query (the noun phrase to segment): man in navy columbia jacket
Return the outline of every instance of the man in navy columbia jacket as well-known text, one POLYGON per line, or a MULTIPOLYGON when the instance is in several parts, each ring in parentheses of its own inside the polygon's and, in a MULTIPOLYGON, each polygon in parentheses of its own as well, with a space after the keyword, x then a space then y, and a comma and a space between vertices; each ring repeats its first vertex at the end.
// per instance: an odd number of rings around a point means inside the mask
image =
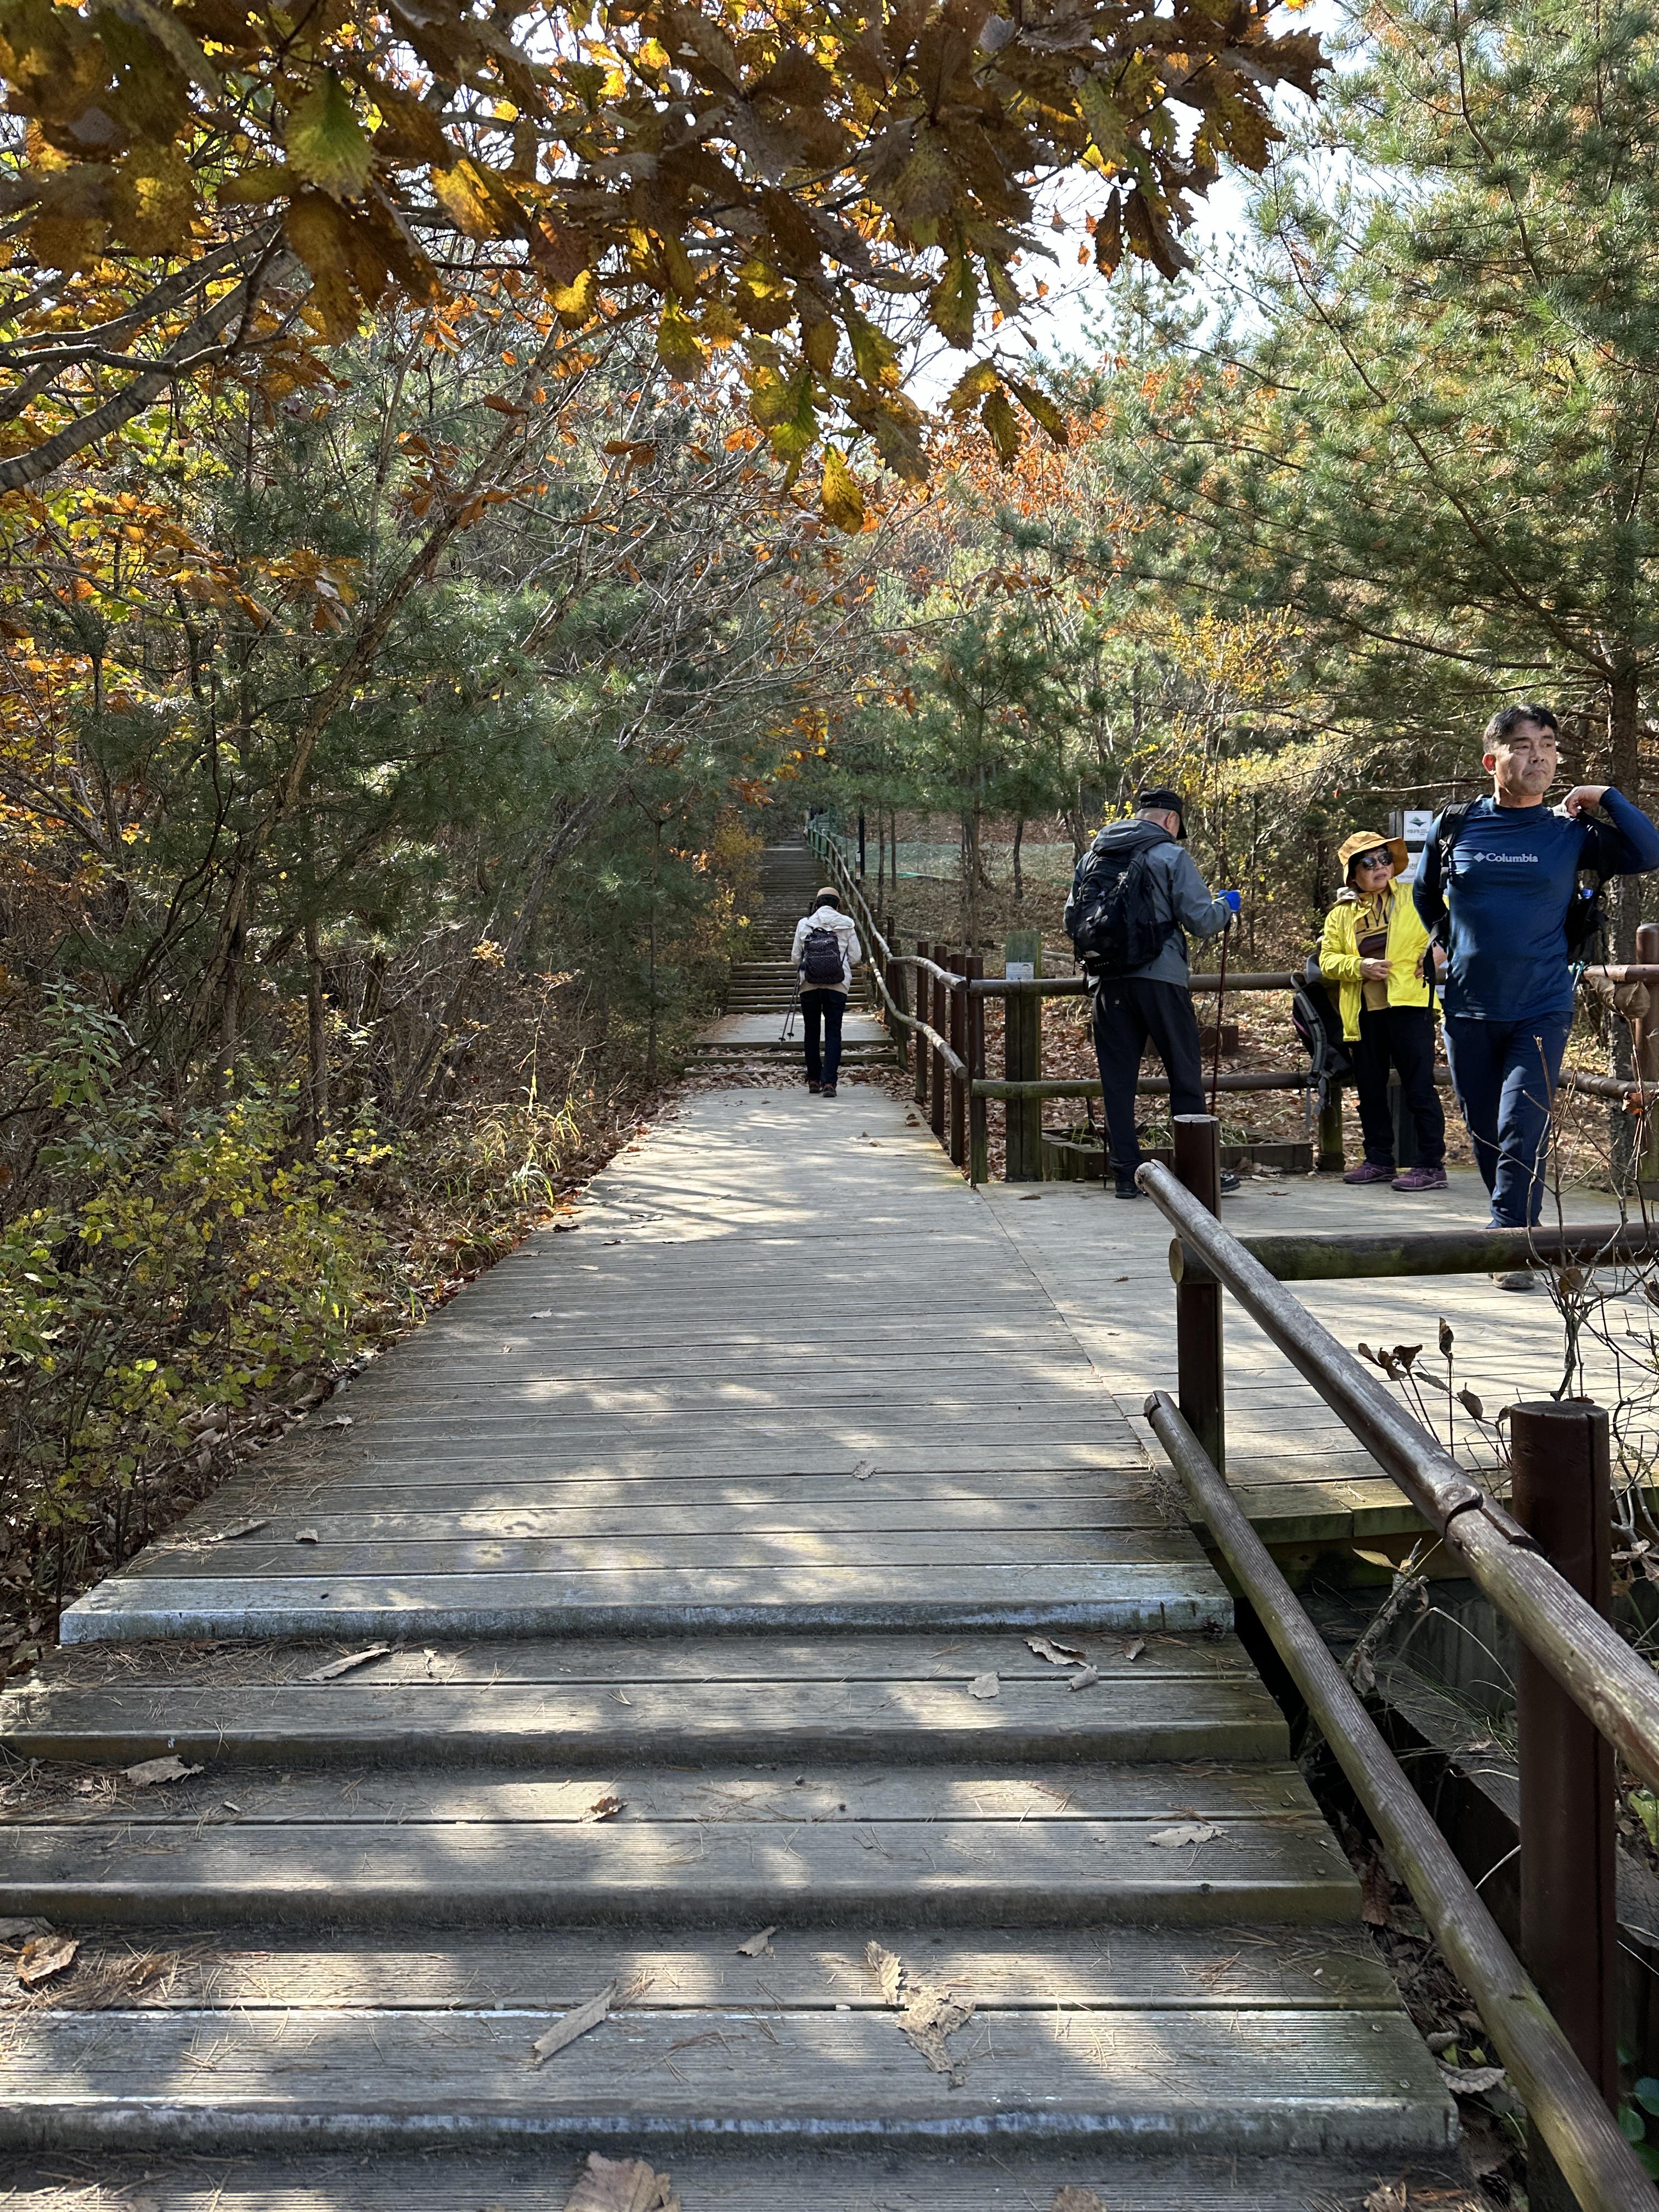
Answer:
POLYGON ((1516 1228, 1540 1221, 1543 1195, 1541 1162, 1550 1106, 1572 1018, 1573 989, 1565 925, 1583 870, 1609 877, 1659 868, 1659 832, 1646 815, 1610 786, 1580 785, 1553 811, 1543 803, 1559 767, 1558 725, 1549 708, 1527 702, 1495 714, 1485 733, 1484 765, 1493 778, 1493 795, 1476 800, 1457 830, 1443 878, 1439 819, 1430 833, 1413 892, 1418 911, 1429 927, 1449 915, 1449 959, 1444 1000, 1446 1048, 1456 1095, 1492 1202, 1492 1224, 1516 1228), (1611 825, 1585 820, 1583 809, 1600 805, 1611 825))

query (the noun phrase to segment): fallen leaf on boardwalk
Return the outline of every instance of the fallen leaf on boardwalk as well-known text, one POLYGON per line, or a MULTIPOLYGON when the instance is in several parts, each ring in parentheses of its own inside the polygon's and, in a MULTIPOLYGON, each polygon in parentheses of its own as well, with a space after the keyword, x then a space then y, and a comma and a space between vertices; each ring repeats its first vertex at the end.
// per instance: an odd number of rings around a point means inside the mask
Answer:
POLYGON ((647 2161, 632 2160, 614 2161, 596 2152, 592 2152, 566 2203, 565 2212, 681 2212, 681 2199, 672 2192, 670 2176, 657 2174, 647 2161))
POLYGON ((620 1796, 607 1792, 597 1799, 580 1817, 581 1822, 592 1822, 606 1820, 617 1814, 623 1809, 625 1802, 620 1796))
POLYGON ((637 2001, 650 1985, 650 1977, 641 1975, 628 1983, 614 1982, 582 2006, 568 2012, 532 2045, 532 2064, 536 2067, 604 2021, 611 2013, 637 2001))
POLYGON ((307 1528, 297 1531, 294 1540, 297 1543, 305 1544, 317 1544, 319 1540, 318 1531, 313 1528, 307 1528))
POLYGON ((1362 1917, 1367 1924, 1381 1929, 1390 1927, 1394 1883, 1379 1854, 1373 1850, 1362 1877, 1362 1917))
POLYGON ((902 1960, 873 1940, 866 1946, 865 1960, 866 1968, 878 1983, 884 2002, 891 2006, 898 2005, 904 1978, 904 1970, 902 1960))
POLYGON ((1000 1681, 996 1673, 986 1673, 973 1678, 968 1685, 969 1694, 977 1699, 987 1700, 996 1698, 1000 1694, 1000 1681))
POLYGON ((173 1755, 169 1754, 138 1763, 122 1770, 125 1778, 142 1787, 173 1782, 201 1773, 204 1770, 200 1764, 187 1764, 173 1755))
POLYGON ((79 1949, 77 1938, 56 1934, 50 1934, 31 1939, 23 1945, 16 1963, 16 1980, 26 1989, 33 1989, 71 1966, 79 1949))
POLYGON ((354 1425, 353 1416, 340 1414, 319 1425, 322 1429, 347 1429, 354 1425))
POLYGON ((268 1526, 268 1518, 253 1518, 210 1535, 205 1540, 210 1543, 227 1542, 256 1532, 268 1526))
POLYGON ((313 1673, 301 1678, 305 1682, 320 1682, 334 1679, 355 1668, 388 1654, 391 1647, 382 1644, 340 1657, 313 1673))
POLYGON ((529 1314, 528 1318, 532 1321, 550 1320, 557 1317, 555 1310, 541 1310, 529 1314))
POLYGON ((1098 1670, 1091 1665, 1083 1668, 1068 1680, 1068 1689, 1074 1692, 1094 1686, 1100 1679, 1098 1670))
POLYGON ((737 1954, 752 1959, 763 1955, 770 1955, 772 1951, 771 1938, 776 1932, 775 1924, 766 1927, 737 1947, 737 1954))
POLYGON ((852 1478, 856 1480, 867 1480, 876 1471, 876 1463, 873 1459, 865 1457, 859 1460, 852 1469, 852 1478))
POLYGON ((1500 2066, 1455 2069, 1441 2066, 1438 2069, 1443 2083, 1456 2095, 1471 2096, 1480 2094, 1504 2084, 1506 2079, 1504 2069, 1500 2066))
POLYGON ((1080 2186, 1067 2185, 1057 2191, 1049 2212, 1106 2212, 1104 2203, 1093 2191, 1080 2186))
POLYGON ((31 1936, 52 1933, 50 1923, 44 1919, 35 1917, 19 1917, 0 1919, 0 1942, 20 1942, 31 1936))
POLYGON ((1146 1648, 1146 1640, 1143 1638, 1137 1638, 1123 1648, 1123 1656, 1127 1661, 1133 1662, 1139 1658, 1144 1653, 1146 1648))
POLYGON ((1086 1662, 1086 1654, 1082 1649, 1058 1644, 1045 1636, 1026 1638, 1027 1646, 1036 1656, 1057 1666, 1076 1665, 1086 1662))
POLYGON ((1194 1821, 1152 1833, 1148 1840, 1154 1845, 1173 1848, 1200 1844, 1216 1838, 1219 1832, 1214 1825, 1194 1821))
POLYGON ((947 2075, 951 2087, 963 2087, 966 2075, 947 2050, 947 2039, 971 2018, 975 2006, 972 1996, 960 2001, 945 1991, 918 1989, 905 1991, 903 2015, 898 2024, 901 2031, 934 2072, 947 2075))

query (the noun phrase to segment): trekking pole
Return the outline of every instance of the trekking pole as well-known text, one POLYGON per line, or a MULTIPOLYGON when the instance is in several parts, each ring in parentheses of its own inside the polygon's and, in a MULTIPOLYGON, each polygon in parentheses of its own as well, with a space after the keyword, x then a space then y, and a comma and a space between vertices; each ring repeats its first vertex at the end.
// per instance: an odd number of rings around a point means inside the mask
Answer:
POLYGON ((789 1042, 796 1015, 799 1009, 800 990, 799 975, 798 971, 793 1001, 787 1013, 780 1037, 780 1043, 789 1042))
POLYGON ((1227 950, 1231 925, 1222 935, 1215 1020, 1210 1108, 1211 1118, 1217 1118, 1223 1012, 1227 969, 1227 950))

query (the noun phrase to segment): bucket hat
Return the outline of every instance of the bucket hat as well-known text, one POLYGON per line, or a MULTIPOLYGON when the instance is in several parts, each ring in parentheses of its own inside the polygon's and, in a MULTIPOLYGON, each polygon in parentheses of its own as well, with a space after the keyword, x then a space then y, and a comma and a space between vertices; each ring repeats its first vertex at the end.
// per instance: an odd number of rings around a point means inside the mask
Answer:
POLYGON ((1345 884, 1352 881, 1352 863, 1360 855, 1378 849, 1387 849, 1393 861, 1395 876, 1401 875, 1409 865, 1408 849, 1403 838, 1393 837, 1363 830, 1348 837, 1339 848, 1338 860, 1342 868, 1345 884))

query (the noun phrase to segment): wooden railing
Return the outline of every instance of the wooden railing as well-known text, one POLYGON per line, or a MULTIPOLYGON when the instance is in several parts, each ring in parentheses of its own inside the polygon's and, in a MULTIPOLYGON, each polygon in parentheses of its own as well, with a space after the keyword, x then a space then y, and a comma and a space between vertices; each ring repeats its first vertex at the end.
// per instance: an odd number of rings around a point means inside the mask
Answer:
POLYGON ((1487 1268, 1647 1259, 1659 1255, 1659 1231, 1604 1224, 1517 1231, 1416 1231, 1401 1237, 1235 1238, 1219 1222, 1219 1123, 1207 1116, 1176 1118, 1174 1170, 1149 1162, 1137 1177, 1174 1228, 1177 1398, 1154 1393, 1145 1411, 1201 1520, 1281 1656, 1453 1968, 1468 1988, 1535 2128, 1528 2197, 1540 2209, 1561 2202, 1562 2181, 1582 2207, 1653 2205, 1653 2189, 1617 2127, 1618 2075, 1613 2024, 1616 1874, 1614 1747, 1650 1785, 1659 1784, 1659 1675, 1610 1626, 1611 1497, 1607 1414, 1586 1400, 1510 1408, 1510 1498, 1502 1504, 1282 1286, 1284 1279, 1472 1273, 1487 1268), (1224 1290, 1232 1295, 1424 1516, 1449 1557, 1515 1628, 1523 1650, 1516 1686, 1521 1796, 1520 1939, 1529 1978, 1225 1483, 1224 1290))
MULTIPOLYGON (((952 1159, 975 1185, 990 1178, 987 1103, 1000 1101, 1005 1109, 1004 1180, 1042 1180, 1042 1106, 1047 1099, 1099 1099, 1103 1090, 1098 1076, 1043 1076, 1042 1001, 1085 996, 1090 987, 1085 975, 1042 976, 1040 941, 1036 931, 1009 938, 1007 967, 1020 955, 1031 974, 987 978, 981 956, 920 939, 913 953, 900 951, 891 922, 879 924, 836 839, 817 822, 807 830, 808 842, 830 870, 865 941, 878 1007, 907 1066, 914 1063, 915 1097, 952 1159), (1003 1071, 994 1077, 986 1068, 985 1002, 1004 1001, 1003 1071)), ((1560 1088, 1622 1106, 1638 1121, 1641 1179, 1659 1181, 1659 1018, 1633 1023, 1636 1079, 1569 1069, 1562 1074, 1560 1088)), ((1292 992, 1303 979, 1287 971, 1198 972, 1188 977, 1194 996, 1292 992)), ((1212 1087, 1223 1095, 1315 1091, 1317 1079, 1309 1069, 1227 1071, 1212 1087)), ((1638 933, 1638 963, 1587 969, 1585 975, 1614 983, 1659 984, 1659 925, 1644 925, 1638 933)), ((1342 1081, 1328 1084, 1318 1120, 1316 1165, 1335 1173, 1344 1166, 1342 1081)), ((1168 1096, 1169 1082, 1162 1076, 1140 1079, 1139 1095, 1168 1096)), ((1449 1073, 1437 1068, 1436 1083, 1449 1088, 1449 1073)))

